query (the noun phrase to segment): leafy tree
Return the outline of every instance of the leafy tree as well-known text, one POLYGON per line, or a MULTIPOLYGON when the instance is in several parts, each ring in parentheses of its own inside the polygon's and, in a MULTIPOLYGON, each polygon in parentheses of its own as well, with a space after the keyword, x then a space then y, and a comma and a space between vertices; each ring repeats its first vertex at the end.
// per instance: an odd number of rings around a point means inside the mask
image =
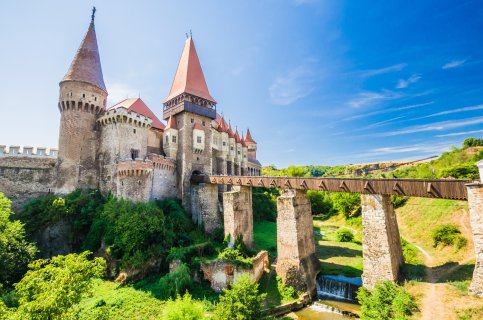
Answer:
POLYGON ((350 230, 346 228, 339 228, 335 233, 336 240, 339 242, 352 242, 354 239, 354 235, 351 230, 350 230))
POLYGON ((0 192, 0 283, 10 286, 21 279, 27 269, 28 264, 33 260, 37 251, 36 247, 32 244, 26 241, 24 226, 20 221, 11 221, 9 220, 13 213, 11 210, 11 201, 0 192))
POLYGON ((276 205, 277 198, 280 194, 279 189, 273 188, 263 188, 253 187, 252 190, 252 203, 254 219, 257 221, 263 220, 270 221, 276 221, 277 213, 277 203, 276 205))
POLYGON ((361 287, 358 292, 357 297, 361 305, 362 318, 376 320, 385 320, 389 319, 404 320, 409 319, 409 317, 417 308, 414 298, 402 287, 390 281, 376 283, 375 288, 371 290, 361 287))
POLYGON ((176 300, 168 300, 165 305, 162 316, 162 320, 197 320, 204 319, 204 308, 202 303, 193 299, 189 293, 185 293, 182 297, 178 294, 176 300))
POLYGON ((291 177, 302 177, 307 175, 307 172, 306 167, 290 165, 287 169, 287 175, 291 177))
POLYGON ((160 278, 159 285, 162 289, 164 299, 165 298, 172 298, 177 296, 181 293, 186 291, 191 287, 192 283, 191 275, 189 267, 185 264, 181 264, 180 266, 171 272, 160 278))
POLYGON ((307 192, 307 196, 309 197, 311 204, 312 214, 330 214, 334 213, 334 209, 332 200, 330 196, 327 192, 318 191, 314 190, 308 190, 307 192))
POLYGON ((261 314, 262 302, 266 295, 267 294, 260 294, 258 290, 258 284, 250 280, 249 276, 245 274, 237 278, 235 282, 231 286, 231 288, 223 290, 224 294, 220 297, 220 301, 215 310, 214 320, 253 320, 261 318, 261 314))
POLYGON ((71 307, 79 302, 84 294, 89 294, 92 286, 91 279, 102 276, 105 268, 105 261, 101 258, 95 258, 93 261, 86 258, 92 253, 86 252, 79 254, 71 254, 63 256, 56 256, 49 260, 37 260, 29 265, 30 270, 26 274, 21 281, 15 284, 15 288, 20 298, 17 313, 21 319, 63 319, 69 312, 71 307))
POLYGON ((346 193, 334 192, 336 193, 331 193, 331 197, 334 207, 337 211, 341 213, 347 218, 359 215, 360 213, 360 200, 361 202, 360 194, 350 193, 346 193))
POLYGON ((472 163, 462 163, 464 164, 459 164, 442 169, 439 175, 439 177, 440 177, 444 178, 451 177, 458 179, 477 179, 479 178, 479 174, 478 169, 476 165, 472 163))
POLYGON ((464 148, 480 146, 483 146, 483 139, 472 138, 468 138, 464 140, 463 145, 464 148))

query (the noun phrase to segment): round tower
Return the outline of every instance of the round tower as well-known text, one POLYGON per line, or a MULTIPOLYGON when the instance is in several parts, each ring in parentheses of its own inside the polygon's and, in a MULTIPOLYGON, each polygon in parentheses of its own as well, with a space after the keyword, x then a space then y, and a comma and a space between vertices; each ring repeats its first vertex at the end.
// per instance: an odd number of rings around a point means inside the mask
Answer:
POLYGON ((59 101, 58 105, 61 115, 59 137, 59 148, 57 168, 57 184, 56 192, 61 193, 67 193, 79 187, 98 187, 98 176, 97 155, 99 139, 99 132, 96 128, 96 121, 100 115, 104 113, 108 94, 104 83, 98 48, 94 23, 94 8, 90 26, 75 56, 67 73, 60 83, 59 101))

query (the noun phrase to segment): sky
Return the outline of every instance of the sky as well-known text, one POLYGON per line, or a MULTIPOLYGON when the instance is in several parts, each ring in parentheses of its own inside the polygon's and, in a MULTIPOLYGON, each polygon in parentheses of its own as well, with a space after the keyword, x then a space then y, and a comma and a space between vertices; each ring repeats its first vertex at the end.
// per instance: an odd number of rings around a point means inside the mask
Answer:
POLYGON ((418 159, 439 154, 469 137, 483 138, 483 124, 483 5, 482 1, 448 0, 428 1, 332 0, 146 1, 59 1, 3 1, 0 5, 0 68, 1 82, 0 145, 17 145, 57 147, 60 114, 57 108, 59 82, 66 72, 89 25, 92 6, 96 6, 96 29, 105 82, 109 93, 108 106, 128 97, 140 97, 162 119, 162 102, 168 95, 187 32, 191 31, 211 94, 218 102, 217 109, 241 131, 248 127, 258 144, 258 158, 263 165, 328 165, 418 159))

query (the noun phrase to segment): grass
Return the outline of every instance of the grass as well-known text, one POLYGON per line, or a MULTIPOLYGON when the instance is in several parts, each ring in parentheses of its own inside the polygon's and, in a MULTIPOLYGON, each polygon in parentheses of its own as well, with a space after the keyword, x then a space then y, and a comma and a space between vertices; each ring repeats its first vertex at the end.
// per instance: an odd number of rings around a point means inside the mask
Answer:
POLYGON ((163 306, 163 302, 155 298, 152 294, 137 290, 130 286, 125 286, 121 287, 117 284, 110 281, 96 280, 94 286, 92 297, 83 299, 76 307, 80 319, 161 319, 160 317, 163 306))
POLYGON ((276 223, 268 221, 256 221, 254 224, 254 235, 255 249, 258 251, 263 250, 267 250, 271 258, 274 258, 277 254, 277 240, 276 236, 277 230, 276 223))

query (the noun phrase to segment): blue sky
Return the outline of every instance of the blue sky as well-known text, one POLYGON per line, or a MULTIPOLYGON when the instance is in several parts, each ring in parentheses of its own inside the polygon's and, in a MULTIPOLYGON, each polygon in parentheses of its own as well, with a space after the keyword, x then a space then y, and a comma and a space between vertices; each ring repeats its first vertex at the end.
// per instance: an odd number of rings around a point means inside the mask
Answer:
POLYGON ((0 144, 56 147, 60 115, 57 108, 58 83, 66 72, 90 21, 91 7, 97 6, 96 27, 105 81, 112 104, 127 97, 141 97, 161 119, 162 101, 168 94, 186 34, 191 28, 211 94, 218 102, 218 109, 240 129, 249 127, 259 146, 258 156, 263 165, 274 164, 281 167, 291 164, 341 164, 419 158, 439 154, 453 144, 458 145, 467 137, 483 137, 483 43, 480 38, 483 27, 483 5, 481 1, 377 1, 268 0, 258 1, 10 1, 1 3, 0 35, 1 105, 0 144))

